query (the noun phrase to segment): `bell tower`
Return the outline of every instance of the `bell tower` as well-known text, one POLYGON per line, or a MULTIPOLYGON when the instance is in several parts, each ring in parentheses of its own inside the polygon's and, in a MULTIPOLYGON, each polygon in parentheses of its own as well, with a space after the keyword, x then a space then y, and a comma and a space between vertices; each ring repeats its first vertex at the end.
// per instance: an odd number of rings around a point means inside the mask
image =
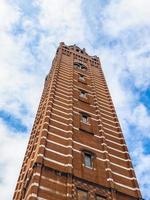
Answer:
POLYGON ((98 56, 91 56, 86 53, 85 49, 81 49, 75 45, 68 46, 61 42, 52 63, 50 71, 46 77, 43 91, 39 106, 34 123, 22 166, 16 187, 13 199, 16 200, 105 200, 138 200, 142 199, 141 195, 130 157, 128 151, 119 123, 101 66, 98 56))

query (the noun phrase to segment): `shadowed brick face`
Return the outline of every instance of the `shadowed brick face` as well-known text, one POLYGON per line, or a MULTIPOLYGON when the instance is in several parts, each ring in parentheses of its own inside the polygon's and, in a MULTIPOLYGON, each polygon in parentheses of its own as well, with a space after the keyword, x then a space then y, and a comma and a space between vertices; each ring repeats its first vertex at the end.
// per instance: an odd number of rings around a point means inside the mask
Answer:
POLYGON ((99 58, 95 56, 89 56, 84 49, 82 50, 76 46, 67 46, 62 42, 57 51, 50 71, 46 78, 43 92, 35 120, 26 152, 20 174, 15 191, 13 199, 16 200, 99 200, 134 200, 141 199, 141 195, 124 138, 117 117, 100 64, 99 58))

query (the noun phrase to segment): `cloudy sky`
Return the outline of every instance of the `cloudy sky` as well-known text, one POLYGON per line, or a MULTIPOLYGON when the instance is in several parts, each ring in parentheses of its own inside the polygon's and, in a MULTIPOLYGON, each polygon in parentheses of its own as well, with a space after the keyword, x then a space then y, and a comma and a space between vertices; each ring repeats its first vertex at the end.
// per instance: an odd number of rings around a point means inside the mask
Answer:
POLYGON ((44 79, 50 68, 52 59, 59 44, 63 40, 67 45, 76 44, 82 48, 85 47, 87 51, 90 55, 96 55, 100 57, 106 78, 129 149, 143 196, 146 200, 150 200, 149 194, 150 188, 150 85, 150 0, 48 0, 0 0, 0 103, 0 199, 5 200, 10 200, 12 196, 19 173, 24 154, 42 90, 44 79))

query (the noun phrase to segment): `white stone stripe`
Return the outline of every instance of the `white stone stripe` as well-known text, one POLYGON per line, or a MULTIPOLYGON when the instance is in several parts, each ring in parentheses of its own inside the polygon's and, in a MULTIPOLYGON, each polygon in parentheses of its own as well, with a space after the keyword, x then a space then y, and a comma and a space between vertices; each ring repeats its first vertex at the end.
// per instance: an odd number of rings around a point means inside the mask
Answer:
MULTIPOLYGON (((53 107, 52 109, 61 113, 68 115, 72 115, 72 113, 67 113, 62 111, 58 109, 53 107)), ((52 112, 47 110, 46 112, 52 113, 52 112)))
POLYGON ((67 98, 72 98, 72 93, 71 93, 67 95, 64 94, 60 92, 56 89, 55 91, 55 95, 59 95, 58 94, 63 96, 67 98))
POLYGON ((58 102, 66 106, 71 106, 73 104, 71 103, 65 103, 56 99, 53 100, 57 102, 58 102))
POLYGON ((126 162, 129 161, 130 163, 131 160, 126 158, 124 159, 114 155, 109 153, 110 156, 115 158, 126 162))
POLYGON ((70 78, 68 79, 72 79, 73 75, 70 70, 70 73, 67 73, 69 72, 65 70, 65 74, 64 71, 59 71, 59 77, 63 78, 62 77, 65 79, 70 78))
MULTIPOLYGON (((60 74, 60 70, 58 75, 60 77, 58 78, 63 78, 65 80, 71 79, 72 81, 72 74, 66 73, 61 72, 60 74)), ((65 72, 66 72, 66 71, 65 70, 65 72)))
POLYGON ((128 154, 128 152, 127 151, 119 150, 109 146, 105 143, 103 143, 101 144, 107 146, 107 148, 117 151, 120 153, 124 153, 122 154, 126 153, 128 154))
POLYGON ((72 88, 68 89, 66 87, 59 85, 57 85, 57 88, 61 88, 65 91, 69 91, 68 92, 72 91, 72 88))
POLYGON ((37 200, 49 200, 42 197, 38 197, 37 200))
MULTIPOLYGON (((102 116, 102 122, 104 120, 108 122, 104 122, 106 123, 109 122, 107 123, 112 123, 116 125, 119 124, 118 122, 114 121, 114 118, 111 120, 102 116)), ((109 117, 109 116, 108 115, 108 117, 109 117)))
MULTIPOLYGON (((68 145, 64 145, 53 141, 51 140, 46 139, 46 137, 44 136, 40 138, 44 138, 48 141, 47 142, 55 144, 59 146, 61 146, 65 148, 72 148, 72 146, 68 145)), ((101 153, 106 153, 104 152, 109 153, 106 151, 101 151, 97 149, 90 147, 81 143, 74 141, 73 142, 75 143, 82 146, 89 148, 101 153)), ((73 149, 74 151, 74 148, 73 149)))
MULTIPOLYGON (((68 111, 72 111, 72 108, 67 108, 59 105, 55 103, 52 104, 58 107, 68 111)), ((71 103, 70 105, 72 105, 71 103)), ((52 107, 52 109, 53 109, 53 108, 52 107)))
POLYGON ((125 167, 121 165, 115 163, 111 161, 110 160, 110 164, 111 164, 120 168, 127 170, 133 170, 133 168, 129 167, 125 167))
POLYGON ((102 118, 107 119, 108 120, 108 118, 111 118, 111 120, 109 119, 110 122, 114 121, 114 120, 117 117, 111 116, 106 114, 106 113, 101 113, 102 118), (107 118, 105 118, 104 116, 107 116, 107 118), (105 115, 103 116, 103 115, 105 115), (111 121, 111 120, 113 120, 111 121))
POLYGON ((101 98, 99 94, 97 94, 98 101, 101 102, 105 102, 106 104, 110 104, 112 102, 110 100, 103 97, 102 96, 101 98))
POLYGON ((59 146, 66 148, 72 148, 72 146, 68 145, 64 145, 53 141, 48 139, 44 136, 40 137, 46 139, 47 142, 58 145, 59 146))
MULTIPOLYGON (((58 195, 63 196, 65 197, 71 195, 69 193, 65 194, 58 191, 54 190, 53 189, 42 186, 41 186, 37 183, 35 182, 31 184, 30 187, 31 188, 33 186, 39 187, 41 190, 48 191, 52 193, 54 193, 58 195)), ((39 200, 47 200, 47 199, 40 197, 37 196, 37 194, 33 193, 29 195, 28 194, 27 200, 31 197, 35 197, 39 200)))
POLYGON ((105 92, 103 91, 105 90, 100 90, 98 87, 96 93, 99 100, 101 101, 101 99, 108 102, 111 102, 109 98, 110 96, 105 92))
MULTIPOLYGON (((101 108, 100 107, 100 111, 106 113, 113 115, 115 112, 110 112, 101 108)), ((103 113, 102 112, 102 114, 103 114, 103 113)))
MULTIPOLYGON (((75 129, 78 130, 79 130, 79 128, 74 126, 71 124, 64 123, 59 121, 52 118, 50 118, 50 120, 58 123, 63 125, 64 126, 68 126, 66 127, 71 126, 75 129)), ((54 126, 48 123, 50 122, 44 122, 44 124, 48 124, 50 127, 54 126)), ((63 128, 62 130, 64 130, 63 128)), ((67 131, 67 130, 66 129, 66 131, 67 131)))
MULTIPOLYGON (((42 129, 46 131, 47 131, 49 135, 52 135, 65 140, 71 140, 72 142, 72 138, 68 137, 68 138, 62 136, 49 131, 46 130, 48 129, 42 129)), ((46 138, 45 136, 40 137, 43 138, 43 137, 46 138)))
MULTIPOLYGON (((52 112, 52 114, 51 112, 52 116, 55 116, 63 119, 68 121, 73 119, 71 118, 66 118, 60 115, 58 115, 52 112)), ((48 116, 51 120, 51 117, 46 115, 47 118, 48 116)))
MULTIPOLYGON (((53 121, 68 127, 69 126, 74 126, 71 124, 66 123, 68 122, 64 123, 62 122, 54 119, 50 117, 49 117, 51 121, 53 121)), ((49 122, 48 124, 50 125, 49 122)))
POLYGON ((104 136, 94 135, 96 137, 102 139, 102 138, 105 139, 105 137, 104 136))
POLYGON ((104 108, 107 112, 114 113, 114 110, 108 107, 108 105, 106 106, 100 103, 98 103, 98 104, 101 110, 101 108, 104 108))
POLYGON ((118 135, 122 132, 119 131, 115 131, 104 126, 102 127, 106 130, 103 131, 108 130, 116 134, 117 135, 118 135))
POLYGON ((89 146, 82 143, 81 143, 74 141, 72 142, 78 145, 84 146, 85 147, 91 149, 100 153, 108 153, 108 151, 102 151, 95 148, 89 146))
MULTIPOLYGON (((72 133, 72 131, 70 130, 65 130, 52 125, 49 125, 49 123, 47 124, 51 127, 64 132, 69 133, 69 132, 72 133)), ((46 122, 45 121, 45 123, 46 123, 46 122)))
POLYGON ((114 126, 110 124, 103 121, 102 120, 103 125, 107 125, 111 127, 116 129, 120 127, 118 126, 114 126))
MULTIPOLYGON (((31 198, 32 197, 33 197, 37 198, 37 194, 33 193, 32 193, 28 195, 26 199, 27 200, 31 198)), ((46 199, 41 199, 40 200, 48 200, 46 199)), ((39 199, 39 196, 38 199, 39 200, 39 199)), ((25 198, 23 199, 25 200, 25 198)))
POLYGON ((121 144, 110 140, 105 138, 105 140, 111 143, 115 144, 119 146, 128 146, 125 144, 121 144))
MULTIPOLYGON (((44 136, 40 138, 45 138, 48 142, 61 146, 65 148, 72 148, 72 146, 63 145, 59 143, 46 139, 46 137, 44 136)), ((104 152, 109 153, 106 151, 101 151, 97 149, 90 147, 86 145, 84 145, 80 143, 74 141, 74 143, 78 144, 82 146, 84 146, 99 152, 102 153, 104 152)), ((111 154, 108 154, 111 156, 121 160, 128 161, 132 161, 128 159, 123 159, 111 154)), ((67 138, 69 139, 63 137, 61 136, 55 135, 57 134, 51 133, 57 137, 67 140, 70 140, 68 139, 73 140, 71 138, 67 138)), ((73 150, 77 151, 74 149, 73 149, 73 150)), ((116 165, 118 166, 117 163, 116 165)))
POLYGON ((128 189, 131 190, 135 191, 138 190, 139 192, 139 188, 130 187, 123 184, 119 183, 115 181, 114 182, 115 184, 128 189))
MULTIPOLYGON (((67 85, 71 85, 69 84, 72 83, 72 81, 66 81, 62 78, 60 76, 59 81, 59 82, 63 83, 67 85)), ((57 82, 58 82, 58 81, 57 80, 57 82)))
POLYGON ((55 91, 56 93, 59 92, 63 92, 60 94, 63 94, 64 96, 67 95, 65 96, 72 95, 72 91, 68 92, 65 92, 67 91, 60 89, 62 88, 57 87, 55 91))
POLYGON ((96 84, 96 88, 98 88, 101 93, 103 92, 103 94, 105 94, 108 95, 109 93, 108 89, 106 87, 104 88, 104 87, 102 88, 102 86, 99 84, 99 85, 96 84), (98 86, 98 87, 97 86, 98 86))
MULTIPOLYGON (((100 106, 101 104, 107 107, 108 109, 109 106, 113 106, 112 105, 110 102, 106 103, 107 102, 100 101, 99 104, 100 106)), ((111 109, 111 108, 110 107, 110 109, 111 109)))
POLYGON ((72 74, 72 70, 69 70, 72 68, 69 69, 64 66, 66 65, 64 65, 59 68, 59 72, 60 74, 59 75, 63 74, 66 75, 67 74, 67 76, 71 75, 70 76, 73 74, 70 75, 71 72, 72 74), (65 70, 65 74, 64 72, 65 70), (67 72, 67 73, 66 73, 66 72, 67 72))
POLYGON ((39 147, 44 147, 47 151, 57 154, 61 156, 68 157, 74 157, 70 154, 64 154, 57 151, 55 151, 49 148, 45 147, 45 145, 39 145, 39 147))
MULTIPOLYGON (((128 154, 128 151, 120 150, 114 148, 109 146, 107 146, 108 148, 118 152, 124 154, 128 154)), ((105 145, 107 145, 106 143, 105 145)))
POLYGON ((124 138, 122 137, 118 137, 105 132, 104 133, 104 134, 114 138, 119 140, 123 139, 124 141, 124 138))
POLYGON ((67 68, 64 67, 66 66, 62 66, 62 68, 59 68, 58 75, 60 77, 65 77, 67 79, 68 78, 72 78, 73 74, 72 76, 72 71, 67 69, 67 68))
POLYGON ((69 89, 72 90, 72 86, 68 85, 65 84, 61 82, 57 82, 57 87, 58 87, 62 86, 65 90, 67 87, 68 91, 69 89))
MULTIPOLYGON (((74 112, 78 112, 78 109, 79 110, 90 115, 98 116, 98 115, 85 110, 77 107, 75 106, 72 108, 77 109, 77 111, 72 111, 74 112)), ((78 114, 79 114, 80 113, 78 113, 78 114)))
POLYGON ((42 157, 43 159, 56 164, 66 167, 72 167, 72 165, 70 164, 61 163, 61 162, 45 157, 43 154, 38 154, 38 157, 42 157))
POLYGON ((107 171, 111 171, 111 173, 124 178, 127 179, 132 180, 136 180, 136 178, 134 177, 129 177, 119 173, 113 171, 109 168, 104 169, 107 171))
POLYGON ((51 182, 56 183, 60 185, 66 186, 66 185, 71 187, 73 185, 68 183, 66 184, 61 182, 57 180, 55 180, 51 178, 49 178, 43 175, 42 174, 42 177, 40 173, 33 173, 33 176, 39 176, 43 179, 47 180, 51 182))
MULTIPOLYGON (((111 156, 117 158, 121 160, 128 161, 132 161, 129 159, 124 159, 109 153, 107 152, 109 151, 101 151, 92 147, 90 147, 81 143, 74 141, 72 141, 76 144, 81 145, 88 148, 92 149, 101 153, 107 153, 111 156)), ((46 139, 46 138, 44 135, 42 138, 44 137, 48 142, 53 143, 57 145, 61 146, 65 148, 72 148, 72 146, 63 145, 59 143, 55 142, 51 140, 46 139)), ((50 136, 51 134, 62 139, 68 140, 72 140, 72 138, 68 138, 66 139, 65 137, 59 136, 56 134, 49 132, 48 133, 50 136)), ((104 143, 101 144, 105 145, 109 148, 111 147, 108 146, 104 143)), ((128 154, 127 150, 126 152, 119 151, 122 153, 127 153, 128 154)), ((116 150, 115 148, 114 150, 116 150)))
MULTIPOLYGON (((65 101, 70 102, 71 101, 72 103, 72 99, 66 99, 62 97, 58 96, 60 95, 55 94, 54 100, 56 96, 57 97, 64 100, 65 101)), ((57 93, 58 93, 58 92, 57 91, 57 93)), ((70 95, 70 97, 71 97, 71 96, 70 95)))

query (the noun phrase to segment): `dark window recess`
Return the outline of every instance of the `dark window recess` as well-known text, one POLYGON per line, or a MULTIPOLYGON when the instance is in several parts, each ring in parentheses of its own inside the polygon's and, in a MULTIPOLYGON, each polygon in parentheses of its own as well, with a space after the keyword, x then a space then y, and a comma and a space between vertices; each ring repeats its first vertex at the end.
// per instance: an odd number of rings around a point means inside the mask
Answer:
POLYGON ((84 156, 84 161, 85 167, 93 168, 91 167, 93 167, 93 163, 92 159, 93 161, 93 157, 90 153, 86 153, 85 151, 84 156))
POLYGON ((81 200, 88 200, 88 192, 81 189, 78 189, 77 192, 78 198, 76 199, 81 200))
POLYGON ((85 98, 87 98, 87 92, 86 92, 82 90, 80 92, 80 97, 85 98))
POLYGON ((80 82, 81 81, 85 81, 85 76, 80 74, 79 77, 80 82))
POLYGON ((96 195, 96 200, 106 200, 106 198, 99 195, 96 195))
POLYGON ((75 67, 84 71, 88 70, 87 69, 85 65, 81 63, 76 62, 75 64, 74 62, 74 65, 75 67))
POLYGON ((86 114, 82 113, 81 116, 81 121, 84 123, 88 123, 89 121, 89 116, 86 114))

